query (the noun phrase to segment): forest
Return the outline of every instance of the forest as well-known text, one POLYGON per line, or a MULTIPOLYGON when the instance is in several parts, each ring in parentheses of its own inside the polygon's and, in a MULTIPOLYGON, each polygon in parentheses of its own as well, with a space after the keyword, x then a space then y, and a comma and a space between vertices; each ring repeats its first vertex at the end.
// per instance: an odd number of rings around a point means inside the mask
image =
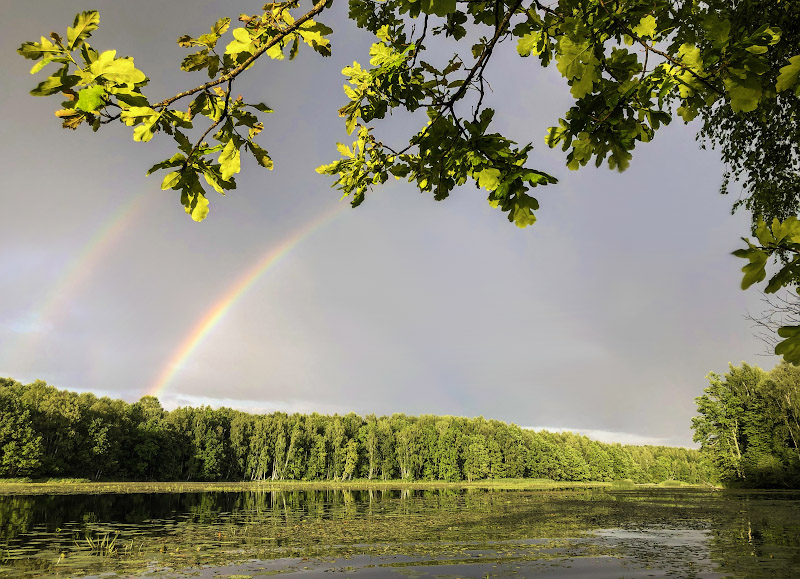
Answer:
POLYGON ((701 452, 713 464, 718 478, 727 484, 747 487, 800 488, 800 480, 800 367, 784 363, 767 372, 760 368, 743 363, 740 367, 730 366, 729 372, 721 376, 713 373, 708 375, 709 385, 702 396, 696 399, 699 416, 693 419, 694 441, 701 443, 701 452))
POLYGON ((658 483, 669 479, 699 484, 717 480, 712 466, 697 450, 658 446, 633 446, 601 443, 576 434, 530 430, 495 420, 429 415, 368 416, 270 413, 258 415, 226 408, 182 407, 166 412, 156 397, 146 396, 134 403, 59 389, 40 381, 24 385, 9 378, 0 380, 0 477, 78 477, 99 480, 304 480, 378 480, 467 481, 514 478, 549 479, 555 481, 609 481, 629 479, 637 483, 658 483))

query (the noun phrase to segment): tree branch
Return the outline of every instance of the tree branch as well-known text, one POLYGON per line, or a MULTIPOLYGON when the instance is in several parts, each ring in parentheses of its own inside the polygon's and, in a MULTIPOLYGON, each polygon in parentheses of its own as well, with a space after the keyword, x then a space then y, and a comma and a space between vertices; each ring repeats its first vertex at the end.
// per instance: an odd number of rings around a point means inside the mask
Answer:
POLYGON ((723 95, 724 93, 708 81, 707 78, 700 75, 690 67, 684 64, 667 53, 657 49, 655 46, 650 46, 639 36, 632 31, 629 27, 621 25, 606 6, 604 0, 598 0, 601 6, 611 18, 615 26, 622 30, 626 34, 641 45, 648 52, 652 52, 664 58, 669 62, 688 72, 704 85, 716 94, 723 95))
POLYGON ((232 88, 233 79, 228 80, 228 81, 228 88, 224 105, 224 109, 219 119, 209 126, 207 130, 203 133, 199 139, 195 144, 184 162, 182 169, 184 170, 197 150, 201 145, 206 136, 214 129, 218 126, 228 117, 230 97, 232 88))
POLYGON ((510 21, 513 16, 522 3, 522 0, 517 0, 506 14, 503 20, 496 29, 494 35, 479 58, 470 70, 466 79, 459 89, 445 105, 447 107, 451 106, 463 97, 471 82, 477 72, 484 69, 488 60, 495 46, 506 31, 510 21))
POLYGON ((294 23, 283 30, 266 44, 262 46, 242 63, 227 73, 218 78, 191 89, 178 94, 153 105, 152 108, 161 107, 165 107, 178 100, 232 80, 245 70, 257 59, 264 54, 267 50, 280 42, 288 35, 296 30, 305 22, 325 9, 329 1, 332 5, 333 0, 319 0, 310 11, 297 19, 294 23))

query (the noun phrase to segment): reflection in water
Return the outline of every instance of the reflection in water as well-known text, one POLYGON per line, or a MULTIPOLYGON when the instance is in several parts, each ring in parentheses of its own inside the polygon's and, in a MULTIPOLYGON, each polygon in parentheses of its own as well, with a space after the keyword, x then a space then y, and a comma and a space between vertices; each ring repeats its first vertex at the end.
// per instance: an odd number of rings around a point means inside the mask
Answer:
POLYGON ((338 569, 365 576, 478 576, 506 574, 570 577, 632 577, 668 574, 681 577, 795 577, 800 566, 800 494, 775 492, 713 492, 666 489, 615 491, 597 489, 564 491, 408 490, 328 490, 38 496, 0 496, 0 576, 84 575, 106 571, 133 572, 238 563, 230 572, 210 569, 198 573, 245 574, 303 571, 304 577, 338 569))

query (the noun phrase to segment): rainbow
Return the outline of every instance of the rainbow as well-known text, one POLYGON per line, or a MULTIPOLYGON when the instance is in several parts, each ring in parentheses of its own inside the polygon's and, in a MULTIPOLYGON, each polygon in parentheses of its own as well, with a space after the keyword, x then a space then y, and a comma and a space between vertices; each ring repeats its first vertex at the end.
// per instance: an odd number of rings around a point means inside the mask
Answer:
POLYGON ((169 383, 200 344, 219 323, 225 315, 246 292, 268 271, 301 242, 330 221, 341 212, 345 205, 340 203, 290 234, 276 247, 271 247, 247 270, 235 282, 223 295, 210 310, 192 329, 180 344, 148 391, 148 395, 158 397, 163 393, 169 383))
POLYGON ((35 329, 24 336, 17 342, 16 347, 8 348, 6 361, 13 361, 17 364, 27 365, 37 348, 37 339, 44 335, 43 329, 61 316, 72 295, 91 275, 96 269, 97 264, 103 259, 141 212, 145 204, 146 192, 132 197, 112 213, 94 233, 64 268, 61 274, 40 303, 33 308, 35 315, 33 323, 35 329))

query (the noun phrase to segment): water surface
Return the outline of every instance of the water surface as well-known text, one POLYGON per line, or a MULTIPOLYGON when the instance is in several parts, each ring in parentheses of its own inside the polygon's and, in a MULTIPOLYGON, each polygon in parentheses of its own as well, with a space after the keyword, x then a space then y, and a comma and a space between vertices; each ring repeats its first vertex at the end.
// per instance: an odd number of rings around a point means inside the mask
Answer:
POLYGON ((415 577, 533 577, 610 579, 656 577, 800 577, 800 493, 712 491, 678 489, 519 491, 441 489, 374 491, 321 490, 30 496, 0 496, 0 577, 140 575, 171 577, 255 577, 279 574, 289 577, 415 577))

